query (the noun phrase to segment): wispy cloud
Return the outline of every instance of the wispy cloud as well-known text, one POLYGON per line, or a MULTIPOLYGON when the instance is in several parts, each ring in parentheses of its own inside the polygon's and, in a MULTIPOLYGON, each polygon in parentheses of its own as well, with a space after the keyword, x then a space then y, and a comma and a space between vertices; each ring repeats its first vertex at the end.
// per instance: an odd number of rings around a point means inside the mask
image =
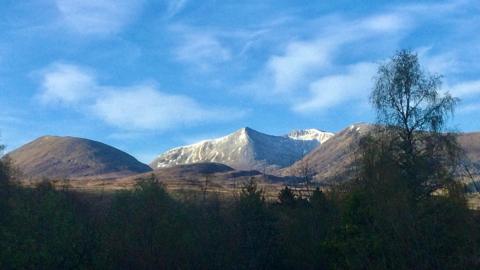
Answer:
POLYGON ((432 45, 427 47, 420 47, 415 50, 418 54, 419 59, 423 67, 430 73, 434 73, 442 75, 446 73, 453 73, 457 71, 459 64, 457 59, 458 57, 454 52, 450 51, 440 53, 436 53, 432 52, 432 45))
POLYGON ((411 3, 404 5, 396 6, 395 9, 400 12, 407 12, 411 14, 418 15, 423 15, 417 19, 421 19, 435 17, 441 17, 449 14, 463 7, 468 6, 473 3, 475 3, 475 0, 451 0, 449 1, 441 1, 426 3, 421 3, 420 1, 417 3, 411 3))
MULTIPOLYGON (((253 27, 246 26, 227 28, 216 25, 208 26, 195 25, 191 22, 174 23, 168 26, 168 31, 173 39, 172 58, 176 61, 185 65, 186 68, 192 68, 196 71, 202 72, 222 69, 231 63, 235 63, 235 68, 241 68, 253 60, 251 57, 257 57, 256 52, 260 47, 265 46, 270 50, 274 47, 273 41, 277 38, 278 34, 273 30, 288 22, 289 18, 285 17, 281 17, 269 22, 257 24, 253 27)), ((227 68, 232 69, 233 65, 227 68)))
POLYGON ((298 103, 293 106, 294 111, 302 113, 308 113, 314 111, 322 111, 334 107, 342 102, 354 100, 358 102, 366 102, 370 91, 373 85, 372 77, 374 76, 377 70, 377 65, 373 63, 358 63, 347 68, 345 73, 326 76, 310 83, 308 91, 310 95, 307 99, 298 103))
POLYGON ((231 59, 231 53, 228 48, 223 47, 219 40, 212 36, 207 34, 191 34, 184 36, 182 44, 176 48, 175 53, 177 60, 194 64, 204 69, 208 68, 212 65, 222 63, 231 59))
POLYGON ((417 49, 418 54, 421 62, 428 72, 443 75, 448 74, 444 80, 443 90, 447 91, 455 97, 461 98, 458 111, 465 114, 472 113, 480 111, 480 104, 478 100, 480 97, 480 80, 474 80, 463 78, 457 75, 465 71, 462 67, 459 60, 460 56, 457 51, 449 50, 445 52, 436 53, 432 52, 432 47, 423 47, 417 49), (457 78, 453 80, 452 78, 457 78))
POLYGON ((288 44, 284 54, 270 57, 266 65, 266 72, 267 76, 271 76, 273 83, 273 93, 281 93, 290 91, 299 85, 309 73, 316 69, 326 68, 331 62, 331 52, 334 48, 335 42, 327 41, 328 40, 319 39, 309 42, 304 42, 296 41, 288 44))
POLYGON ((188 1, 189 0, 169 0, 167 6, 167 18, 169 18, 173 17, 178 13, 182 11, 186 5, 188 1))
POLYGON ((119 32, 123 27, 132 21, 132 20, 139 11, 143 1, 141 0, 126 0, 122 1, 108 0, 104 0, 100 1, 96 0, 56 0, 56 5, 64 21, 69 28, 81 34, 110 34, 119 32))
POLYGON ((335 25, 320 32, 317 38, 310 40, 288 42, 284 54, 271 56, 266 65, 267 73, 273 77, 273 90, 279 92, 292 91, 302 87, 302 82, 314 80, 317 74, 323 72, 328 68, 336 64, 334 61, 337 53, 345 46, 354 42, 360 42, 363 40, 374 37, 380 37, 384 34, 393 33, 402 29, 408 25, 407 19, 395 14, 386 14, 367 17, 359 20, 349 21, 338 21, 335 25))
POLYGON ((243 110, 228 109, 216 107, 204 106, 188 96, 172 94, 158 90, 154 83, 140 84, 124 87, 120 87, 101 84, 96 80, 92 72, 79 66, 63 64, 54 64, 52 68, 46 69, 42 75, 41 90, 39 94, 40 100, 47 105, 56 105, 61 104, 74 106, 79 111, 96 117, 113 126, 126 130, 164 130, 187 125, 197 125, 202 123, 223 121, 244 116, 243 110))
POLYGON ((201 30, 183 25, 176 25, 171 27, 172 33, 177 36, 177 45, 173 50, 175 60, 194 66, 203 70, 208 70, 211 68, 228 61, 232 59, 232 54, 229 48, 223 44, 218 35, 216 35, 211 31, 201 30))
POLYGON ((480 95, 480 80, 475 80, 471 81, 465 81, 454 85, 450 87, 449 91, 455 96, 462 97, 460 98, 465 97, 465 98, 476 95, 480 95))
POLYGON ((358 89, 366 90, 370 86, 371 78, 375 72, 374 64, 361 62, 348 64, 349 66, 339 62, 340 53, 346 48, 375 39, 383 40, 391 38, 391 35, 400 33, 411 26, 409 18, 393 12, 369 16, 363 18, 351 20, 335 17, 329 20, 328 27, 324 26, 326 21, 322 21, 322 25, 311 38, 298 39, 287 42, 282 53, 271 55, 257 77, 243 86, 247 92, 265 100, 278 100, 291 106, 293 111, 302 113, 329 108, 346 101, 359 98, 355 95, 363 94, 358 89))
POLYGON ((126 89, 111 89, 98 98, 95 103, 91 108, 94 114, 108 123, 121 128, 133 130, 163 130, 186 125, 197 124, 209 121, 223 121, 227 110, 223 111, 220 109, 211 108, 207 109, 191 98, 183 95, 174 95, 158 91, 153 85, 145 85, 141 86, 137 86, 126 89))

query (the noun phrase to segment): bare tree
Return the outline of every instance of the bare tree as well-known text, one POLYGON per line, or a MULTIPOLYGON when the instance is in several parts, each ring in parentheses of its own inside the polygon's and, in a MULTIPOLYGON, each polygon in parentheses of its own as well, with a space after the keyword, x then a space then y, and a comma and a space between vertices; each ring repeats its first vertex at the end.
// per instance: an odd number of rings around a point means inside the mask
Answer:
POLYGON ((404 144, 404 150, 409 154, 413 154, 416 148, 416 139, 421 138, 414 133, 419 131, 438 132, 442 132, 446 119, 451 115, 458 100, 447 93, 444 96, 439 93, 441 86, 441 76, 437 75, 429 75, 422 70, 418 61, 418 56, 414 53, 404 50, 394 56, 391 61, 379 67, 374 90, 371 97, 371 101, 376 109, 379 122, 394 130, 404 144))
POLYGON ((210 179, 209 174, 205 174, 204 177, 204 183, 202 188, 203 198, 204 203, 206 200, 208 189, 208 187, 210 183, 210 179))
POLYGON ((455 167, 455 163, 458 159, 459 152, 454 134, 443 133, 447 119, 452 115, 458 100, 447 93, 441 95, 441 76, 427 74, 421 67, 416 54, 406 50, 402 50, 392 57, 390 61, 380 66, 377 75, 374 89, 371 96, 371 101, 376 111, 380 129, 389 136, 397 160, 404 170, 407 179, 411 181, 414 186, 430 186, 429 192, 438 188, 438 182, 433 182, 428 179, 434 173, 436 179, 445 179, 446 169, 455 167), (420 175, 418 170, 420 164, 429 168, 429 172, 424 175, 420 175), (438 177, 440 172, 443 177, 438 177))
POLYGON ((298 164, 295 175, 299 176, 300 185, 300 189, 298 190, 300 198, 309 197, 310 195, 310 186, 311 186, 314 174, 313 168, 309 164, 308 160, 301 160, 298 164), (303 194, 303 188, 305 187, 307 195, 303 194))

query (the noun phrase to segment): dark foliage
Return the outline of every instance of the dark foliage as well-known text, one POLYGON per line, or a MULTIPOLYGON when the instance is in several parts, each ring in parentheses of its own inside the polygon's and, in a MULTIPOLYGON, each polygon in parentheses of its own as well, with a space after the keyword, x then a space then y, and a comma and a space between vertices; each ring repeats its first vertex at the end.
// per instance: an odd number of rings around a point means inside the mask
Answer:
POLYGON ((388 158, 381 155, 381 168, 375 167, 378 176, 352 184, 348 188, 326 192, 315 190, 308 200, 297 198, 290 189, 285 189, 280 196, 282 201, 270 203, 264 201, 262 192, 253 181, 248 183, 237 200, 220 200, 214 196, 208 196, 206 200, 182 201, 172 198, 154 178, 139 183, 135 189, 107 195, 89 195, 63 189, 54 189, 47 181, 34 188, 21 188, 11 184, 8 197, 1 199, 7 203, 2 210, 2 220, 0 226, 0 269, 245 269, 470 269, 478 267, 478 217, 465 207, 464 200, 457 196, 439 196, 413 203, 408 190, 401 181, 396 181, 395 163, 389 164, 388 158))

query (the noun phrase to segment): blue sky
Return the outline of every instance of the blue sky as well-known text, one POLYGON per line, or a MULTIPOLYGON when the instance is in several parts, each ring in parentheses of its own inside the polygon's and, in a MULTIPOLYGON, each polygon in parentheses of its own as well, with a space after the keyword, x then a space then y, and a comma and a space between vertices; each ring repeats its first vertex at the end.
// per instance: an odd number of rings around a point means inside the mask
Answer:
POLYGON ((206 0, 202 1, 180 0, 155 1, 127 0, 48 0, 26 1, 2 0, 0 7, 0 142, 7 145, 7 152, 41 135, 71 135, 102 141, 129 152, 144 162, 149 162, 158 154, 171 147, 227 134, 245 125, 270 134, 284 134, 292 129, 317 128, 335 132, 355 122, 372 122, 374 118, 368 100, 377 66, 400 49, 412 49, 419 53, 422 65, 430 72, 443 75, 443 89, 462 99, 450 127, 464 131, 480 131, 480 34, 480 6, 477 1, 292 1, 271 0, 255 1, 206 0))

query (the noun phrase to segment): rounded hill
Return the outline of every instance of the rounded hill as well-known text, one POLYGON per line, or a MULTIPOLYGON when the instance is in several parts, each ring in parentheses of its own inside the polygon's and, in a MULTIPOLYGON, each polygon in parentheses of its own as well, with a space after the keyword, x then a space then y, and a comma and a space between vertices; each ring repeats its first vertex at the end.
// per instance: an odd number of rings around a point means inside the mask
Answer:
POLYGON ((44 136, 24 145, 8 154, 14 163, 20 170, 24 176, 32 178, 77 178, 93 176, 109 176, 113 177, 124 176, 151 171, 150 167, 140 162, 132 156, 118 149, 100 142, 82 138, 70 137, 48 136, 44 136))

